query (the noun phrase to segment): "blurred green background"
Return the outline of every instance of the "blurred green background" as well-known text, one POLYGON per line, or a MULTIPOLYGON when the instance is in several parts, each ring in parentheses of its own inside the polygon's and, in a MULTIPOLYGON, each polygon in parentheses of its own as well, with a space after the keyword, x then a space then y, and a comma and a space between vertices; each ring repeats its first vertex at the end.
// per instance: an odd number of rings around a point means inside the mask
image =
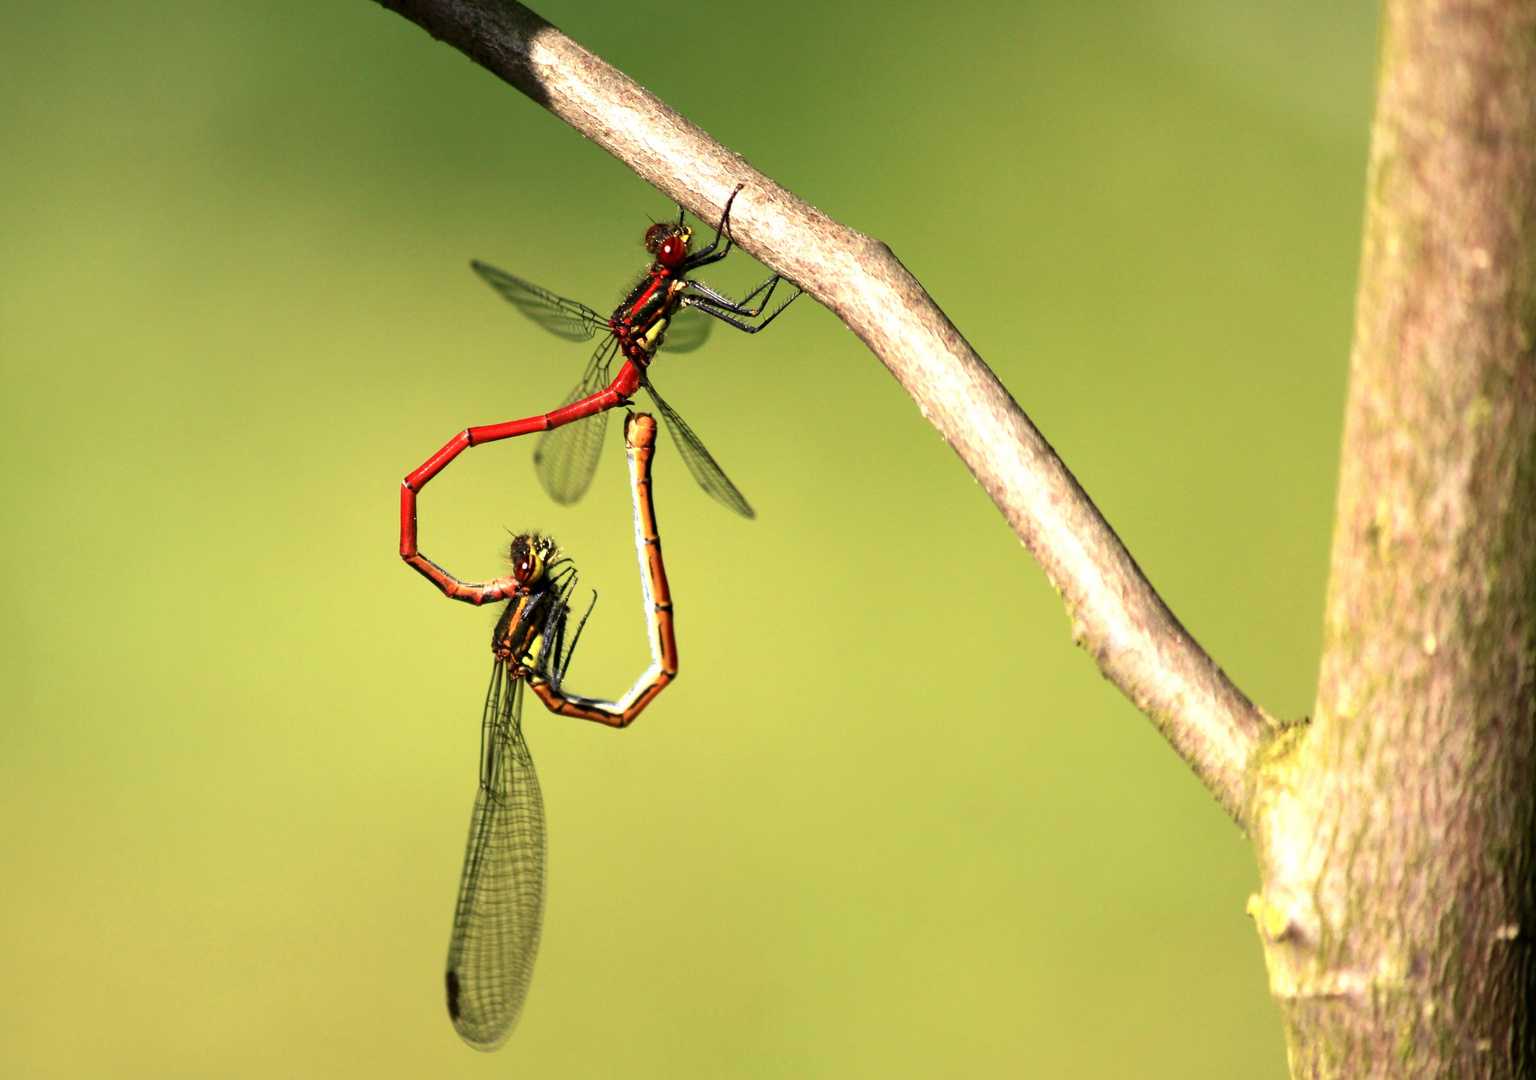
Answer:
MULTIPOLYGON (((0 388, 8 573, 0 620, 0 1074, 9 1077, 1283 1077, 1285 1050, 1245 902, 1257 879, 1245 841, 1155 732, 1072 645, 1060 602, 966 471, 858 340, 808 300, 756 339, 720 330, 705 351, 661 360, 657 380, 760 511, 738 521, 700 494, 664 441, 656 489, 677 606, 682 678, 628 732, 530 713, 525 724, 548 799, 551 859, 545 938, 527 1010, 509 1046, 488 1058, 461 1045, 442 1008, 441 972, 471 802, 493 614, 446 602, 395 557, 398 480, 459 429, 552 408, 578 377, 587 352, 541 333, 468 272, 475 256, 604 309, 644 263, 639 235, 666 200, 538 107, 406 21, 367 2, 243 3, 5 5, 0 11, 0 388)), ((1283 716, 1307 712, 1313 693, 1361 212, 1376 27, 1364 1, 1147 0, 1078 4, 556 3, 539 11, 816 206, 891 245, 985 357, 1074 470, 1182 620, 1253 698, 1283 716)), ((527 439, 465 455, 423 495, 423 551, 471 579, 499 575, 506 527, 553 531, 602 597, 571 678, 579 691, 620 691, 647 660, 614 430, 595 488, 577 509, 555 507, 535 485, 527 439)), ((742 255, 707 280, 736 292, 762 272, 742 255)))

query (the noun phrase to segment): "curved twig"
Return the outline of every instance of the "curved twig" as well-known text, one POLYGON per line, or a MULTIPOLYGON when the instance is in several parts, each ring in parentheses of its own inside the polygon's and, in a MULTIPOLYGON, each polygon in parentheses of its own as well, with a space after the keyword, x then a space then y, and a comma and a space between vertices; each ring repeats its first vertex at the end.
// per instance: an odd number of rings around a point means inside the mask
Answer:
POLYGON ((553 112, 703 220, 717 220, 733 187, 747 182, 732 211, 733 234, 744 250, 794 282, 839 316, 883 362, 978 479, 1062 597, 1072 620, 1074 639, 1092 654, 1104 674, 1150 718, 1241 825, 1246 812, 1248 763, 1273 727, 1269 718, 1243 695, 1173 616, 1097 509, 1011 396, 919 284, 884 244, 839 224, 764 176, 654 96, 513 0, 377 0, 461 51, 553 112))

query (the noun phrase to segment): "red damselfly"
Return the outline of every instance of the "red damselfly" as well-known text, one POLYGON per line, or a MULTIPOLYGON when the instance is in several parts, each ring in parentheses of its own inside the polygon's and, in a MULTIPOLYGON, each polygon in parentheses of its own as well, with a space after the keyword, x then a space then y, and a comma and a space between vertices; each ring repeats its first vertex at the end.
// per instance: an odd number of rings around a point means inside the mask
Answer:
POLYGON ((512 574, 486 583, 466 583, 454 577, 416 551, 415 493, 408 488, 402 506, 401 555, 448 597, 476 605, 506 601, 492 637, 493 672, 483 712, 479 786, 463 868, 446 971, 447 1006, 456 1030, 469 1045, 489 1052, 509 1037, 526 997, 539 940, 544 900, 545 823, 539 786, 520 726, 524 685, 553 713, 625 727, 675 678, 678 668, 671 602, 652 501, 651 466, 657 429, 653 416, 631 414, 625 426, 642 588, 653 662, 625 696, 613 702, 576 696, 562 685, 586 616, 570 630, 570 599, 577 575, 551 537, 523 534, 511 541, 512 574))
MULTIPOLYGON (((586 341, 603 334, 581 381, 554 413, 465 430, 422 467, 440 467, 467 446, 533 432, 544 432, 535 450, 535 469, 544 488, 557 502, 572 503, 581 498, 591 484, 606 429, 606 410, 628 403, 639 388, 645 388, 677 444, 690 473, 708 494, 734 511, 751 519, 755 513, 688 425, 654 389, 647 369, 658 350, 689 351, 703 344, 713 323, 705 315, 750 334, 768 326, 800 294, 800 290, 764 317, 781 277, 774 274, 740 300, 731 299, 687 275, 727 257, 734 245, 729 224, 731 205, 744 185, 739 185, 727 200, 712 243, 692 252, 692 232, 681 209, 677 220, 653 224, 645 233, 645 246, 655 257, 650 268, 608 318, 583 304, 556 295, 532 283, 476 260, 471 267, 505 298, 544 329, 570 341, 586 341), (616 357, 624 359, 616 376, 610 374, 616 357)), ((424 483, 435 470, 406 479, 424 483)))

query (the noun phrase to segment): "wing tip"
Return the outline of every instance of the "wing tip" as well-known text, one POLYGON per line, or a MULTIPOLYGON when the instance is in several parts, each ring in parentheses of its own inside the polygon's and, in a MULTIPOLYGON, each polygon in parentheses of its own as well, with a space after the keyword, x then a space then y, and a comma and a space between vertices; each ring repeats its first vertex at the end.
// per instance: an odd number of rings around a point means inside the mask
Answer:
POLYGON ((757 516, 755 509, 737 492, 732 492, 735 498, 728 496, 722 498, 716 495, 717 501, 747 520, 755 520, 757 516))
POLYGON ((472 1049, 485 1053, 491 1053, 498 1050, 508 1042, 514 1025, 510 1025, 501 1033, 489 1039, 481 1039, 467 1031, 465 1027, 456 1021, 454 1026, 462 1041, 472 1049))

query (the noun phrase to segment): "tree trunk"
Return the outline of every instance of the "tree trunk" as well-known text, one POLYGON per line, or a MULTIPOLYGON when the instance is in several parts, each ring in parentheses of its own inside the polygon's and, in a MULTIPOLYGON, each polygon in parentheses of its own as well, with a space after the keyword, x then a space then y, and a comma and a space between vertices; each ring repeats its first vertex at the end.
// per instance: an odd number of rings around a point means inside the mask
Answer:
POLYGON ((1536 735, 1536 362, 1536 4, 1528 0, 1388 0, 1384 7, 1377 110, 1373 128, 1364 244, 1323 655, 1314 718, 1279 735, 1261 756, 1249 817, 1264 890, 1251 901, 1286 1030, 1293 1077, 1536 1077, 1531 1016, 1536 907, 1533 873, 1536 735))

